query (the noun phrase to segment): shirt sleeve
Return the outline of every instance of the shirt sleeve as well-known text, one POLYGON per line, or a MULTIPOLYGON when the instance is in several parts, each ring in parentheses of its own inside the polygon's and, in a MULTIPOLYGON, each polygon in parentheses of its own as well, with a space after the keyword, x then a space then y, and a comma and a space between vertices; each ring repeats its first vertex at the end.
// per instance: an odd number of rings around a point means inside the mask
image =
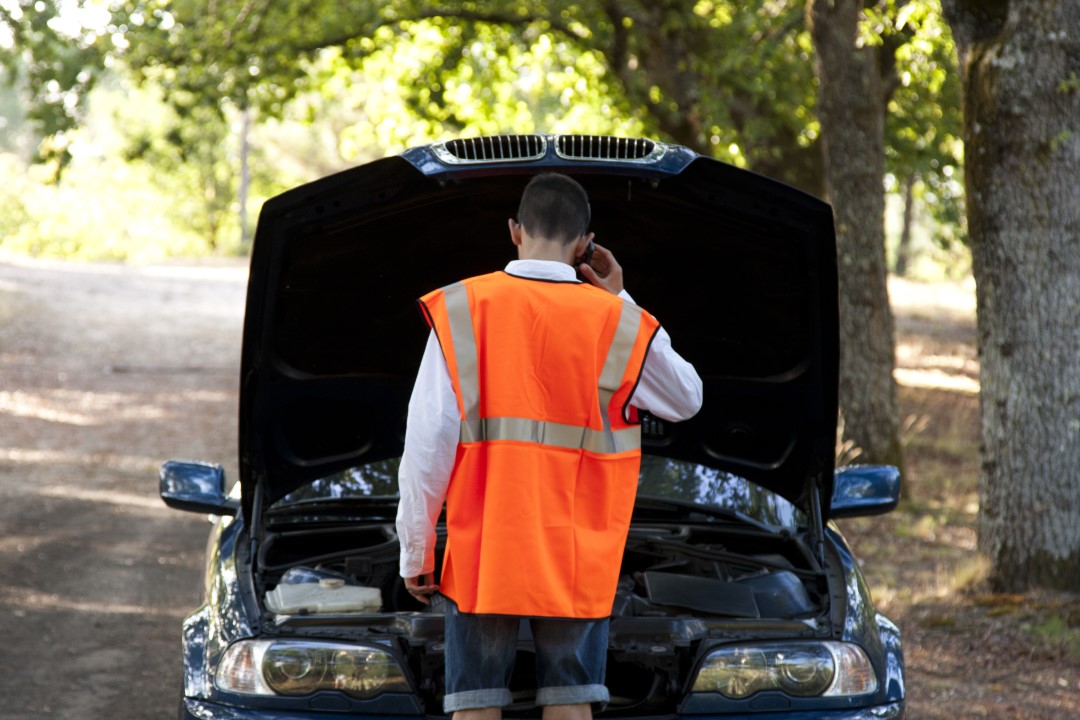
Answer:
POLYGON ((443 506, 454 462, 460 430, 460 417, 456 397, 445 359, 434 332, 429 335, 408 408, 405 444, 399 471, 400 498, 396 522, 400 545, 400 573, 402 577, 417 577, 434 571, 435 563, 436 525, 443 506))
MULTIPOLYGON (((678 421, 689 419, 700 410, 703 400, 703 383, 695 368, 674 350, 669 334, 661 327, 656 332, 643 365, 641 376, 630 402, 635 407, 648 411, 665 420, 678 421)), ((634 301, 624 289, 619 295, 625 300, 634 301)))

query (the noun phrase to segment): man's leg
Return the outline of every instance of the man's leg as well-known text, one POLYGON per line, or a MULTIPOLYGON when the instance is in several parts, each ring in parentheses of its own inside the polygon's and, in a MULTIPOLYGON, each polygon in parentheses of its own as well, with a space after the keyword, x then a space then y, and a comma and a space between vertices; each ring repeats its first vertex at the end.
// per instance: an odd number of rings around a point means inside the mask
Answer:
POLYGON ((500 720, 502 707, 513 702, 508 687, 515 660, 520 619, 513 617, 483 616, 460 612, 452 601, 447 598, 445 608, 445 647, 446 685, 443 703, 445 712, 453 714, 455 720, 500 720))
MULTIPOLYGON (((592 716, 592 710, 590 702, 581 704, 565 705, 546 705, 543 707, 542 720, 591 720, 592 716)), ((477 718, 473 720, 498 720, 498 718, 477 718)))
POLYGON ((608 640, 608 619, 594 621, 533 618, 529 624, 535 641, 538 685, 537 704, 543 706, 543 720, 590 720, 593 705, 602 706, 610 700, 609 692, 604 684, 605 678, 608 640))
POLYGON ((462 710, 453 713, 453 720, 501 720, 502 712, 502 707, 487 707, 489 708, 462 710))

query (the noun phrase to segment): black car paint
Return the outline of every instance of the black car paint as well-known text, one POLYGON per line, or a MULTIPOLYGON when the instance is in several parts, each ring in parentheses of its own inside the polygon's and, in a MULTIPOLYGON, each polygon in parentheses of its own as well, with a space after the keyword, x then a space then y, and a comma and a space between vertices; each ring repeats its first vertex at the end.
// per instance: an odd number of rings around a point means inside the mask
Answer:
MULTIPOLYGON (((903 717, 903 654, 897 628, 873 609, 868 590, 843 538, 827 518, 888 511, 898 496, 898 475, 859 475, 835 484, 832 464, 837 362, 836 263, 830 208, 824 203, 778 183, 673 147, 657 165, 576 162, 550 155, 526 165, 509 162, 451 167, 439 161, 431 148, 420 148, 284 193, 264 207, 252 259, 242 363, 240 432, 242 507, 212 486, 225 478, 200 467, 191 494, 181 490, 183 469, 175 467, 165 501, 176 508, 220 514, 207 555, 205 604, 183 624, 185 684, 181 718, 326 718, 325 711, 350 712, 372 718, 429 713, 414 694, 388 693, 364 702, 326 691, 307 698, 235 696, 217 690, 211 676, 227 647, 241 638, 323 636, 389 646, 416 676, 407 648, 421 646, 437 658, 442 617, 425 613, 383 613, 345 624, 317 616, 277 622, 259 608, 265 580, 257 560, 272 504, 297 487, 347 467, 400 454, 404 413, 384 412, 406 403, 425 334, 411 302, 424 291, 490 267, 508 243, 496 235, 472 239, 466 229, 505 223, 506 206, 530 175, 542 169, 569 172, 586 184, 592 196, 599 242, 612 237, 638 300, 657 313, 695 362, 702 357, 707 391, 705 411, 691 423, 675 426, 646 417, 645 451, 739 474, 781 494, 806 512, 805 543, 828 583, 828 613, 813 621, 748 622, 722 618, 684 617, 613 619, 610 648, 634 661, 656 663, 648 639, 664 651, 693 647, 692 663, 700 662, 710 645, 761 639, 828 638, 853 642, 867 650, 881 683, 873 697, 796 699, 765 692, 741 701, 675 688, 684 698, 671 713, 720 715, 784 711, 784 719, 903 717), (712 267, 711 305, 692 319, 680 316, 678 300, 664 289, 692 263, 697 251, 731 245, 726 262, 747 258, 748 265, 712 267), (448 225, 457 242, 435 250, 423 229, 448 225), (692 208, 725 233, 720 237, 696 237, 707 226, 683 221, 692 208), (624 195, 655 211, 632 219, 622 208, 624 195), (653 243, 618 245, 616 238, 639 228, 653 243), (370 326, 358 331, 349 319, 372 307, 370 326), (408 263, 426 252, 438 252, 439 262, 408 263), (317 248, 320 261, 302 252, 305 245, 317 248), (465 212, 445 213, 461 202, 465 212), (370 365, 355 365, 359 353, 370 365)), ((379 508, 379 522, 393 522, 387 507, 379 508)), ((414 688, 431 698, 434 689, 414 688)))
MULTIPOLYGON (((206 604, 184 622, 183 634, 186 703, 200 709, 189 716, 207 720, 263 717, 259 711, 311 711, 313 698, 254 698, 217 691, 207 670, 216 667, 227 647, 236 640, 267 635, 287 637, 298 628, 276 626, 256 605, 246 533, 242 516, 217 520, 207 557, 208 594, 206 604)), ((750 713, 762 710, 762 703, 771 703, 769 710, 799 713, 825 709, 857 708, 900 702, 904 699, 903 657, 899 634, 894 625, 874 610, 867 585, 842 534, 831 523, 826 532, 826 548, 831 577, 832 615, 830 638, 854 643, 866 649, 879 677, 885 678, 874 697, 838 699, 790 699, 767 693, 737 702, 711 693, 688 694, 678 710, 682 714, 750 713)), ((819 638, 822 634, 803 622, 774 623, 766 627, 728 619, 660 618, 644 624, 633 619, 611 621, 610 644, 614 652, 651 654, 657 643, 701 644, 695 655, 699 662, 711 647, 740 640, 819 638)), ((336 626, 330 620, 313 617, 299 628, 337 638, 373 642, 396 649, 404 667, 408 665, 401 648, 406 637, 439 650, 442 616, 409 613, 385 614, 336 626)), ((322 692, 326 699, 316 702, 337 704, 336 709, 371 716, 425 713, 414 696, 389 693, 366 702, 322 692)), ((372 520, 389 522, 385 509, 372 520)))
POLYGON ((448 167, 435 162, 430 150, 418 149, 325 178, 269 201, 262 211, 253 248, 243 346, 240 421, 240 480, 245 508, 252 523, 256 492, 267 505, 303 484, 350 466, 401 455, 405 410, 426 335, 414 301, 425 292, 463 277, 497 269, 513 255, 504 228, 525 182, 539 170, 557 170, 575 175, 589 190, 597 241, 614 246, 635 299, 657 316, 704 379, 706 402, 697 417, 675 425, 649 417, 643 439, 647 451, 725 469, 754 481, 809 509, 814 498, 827 519, 832 480, 838 356, 835 250, 830 206, 790 187, 678 148, 658 166, 579 163, 551 156, 537 162, 448 167), (702 274, 700 284, 681 281, 687 273, 702 274), (699 293, 688 302, 688 287, 699 293))

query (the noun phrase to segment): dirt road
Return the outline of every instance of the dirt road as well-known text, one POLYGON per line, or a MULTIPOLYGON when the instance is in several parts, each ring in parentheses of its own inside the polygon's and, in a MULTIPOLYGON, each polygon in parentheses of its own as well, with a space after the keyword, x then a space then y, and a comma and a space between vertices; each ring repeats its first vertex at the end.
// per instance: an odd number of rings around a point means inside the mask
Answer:
POLYGON ((133 267, 36 263, 0 264, 0 652, 0 717, 9 720, 29 718, 132 719, 174 717, 181 678, 179 644, 181 619, 198 604, 206 517, 168 510, 157 497, 157 470, 162 460, 174 457, 222 461, 235 478, 237 385, 246 270, 244 263, 194 267, 133 267))

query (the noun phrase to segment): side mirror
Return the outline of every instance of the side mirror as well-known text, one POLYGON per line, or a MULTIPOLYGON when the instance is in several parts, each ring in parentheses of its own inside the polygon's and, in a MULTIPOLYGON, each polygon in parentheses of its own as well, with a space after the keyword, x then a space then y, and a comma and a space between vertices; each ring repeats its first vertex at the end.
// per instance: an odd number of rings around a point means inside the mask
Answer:
POLYGON ((161 466, 159 491, 161 498, 169 507, 181 510, 219 515, 235 516, 239 509, 239 501, 226 495, 224 469, 221 465, 199 462, 169 460, 161 466))
POLYGON ((837 469, 835 473, 833 494, 830 509, 830 517, 835 518, 869 516, 887 513, 895 509, 899 502, 901 487, 901 478, 899 470, 894 466, 874 465, 854 465, 837 469))

